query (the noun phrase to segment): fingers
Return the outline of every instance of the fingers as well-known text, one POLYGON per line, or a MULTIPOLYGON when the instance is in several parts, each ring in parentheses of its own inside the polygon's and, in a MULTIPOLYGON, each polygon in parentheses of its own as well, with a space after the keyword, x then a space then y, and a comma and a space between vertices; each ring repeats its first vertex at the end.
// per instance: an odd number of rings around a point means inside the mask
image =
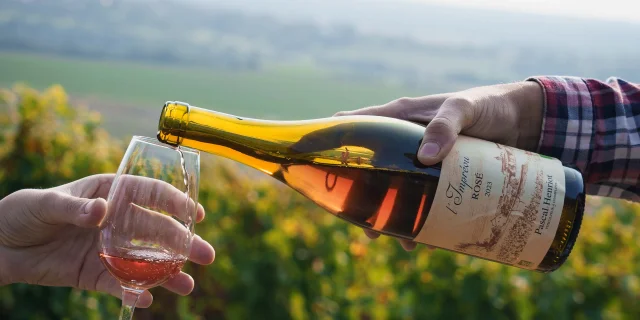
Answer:
MULTIPOLYGON (((70 184, 69 189, 71 194, 79 197, 92 198, 98 197, 107 199, 110 189, 116 175, 114 174, 98 174, 92 176, 86 177, 70 184)), ((161 180, 128 175, 123 177, 128 180, 124 183, 132 187, 140 187, 153 188, 157 190, 166 190, 162 195, 172 197, 174 200, 170 203, 172 212, 181 212, 180 207, 181 204, 186 207, 184 191, 182 192, 173 186, 161 180)), ((202 205, 198 203, 196 210, 196 222, 201 222, 205 217, 205 211, 202 205)), ((193 199, 190 199, 189 209, 193 209, 193 199)), ((67 185, 63 185, 58 188, 62 188, 67 185)))
POLYGON ((97 227, 105 217, 107 210, 107 201, 101 198, 97 198, 88 203, 85 208, 86 214, 80 215, 76 218, 76 225, 83 227, 97 227))
MULTIPOLYGON (((96 290, 107 293, 122 300, 123 294, 123 290, 120 284, 110 273, 105 270, 101 275, 98 280, 96 290)), ((153 297, 151 293, 146 289, 140 296, 136 305, 137 308, 147 308, 151 305, 153 301, 153 297)))
POLYGON ((184 246, 189 242, 192 228, 188 228, 179 221, 171 216, 148 209, 127 201, 117 201, 113 200, 108 209, 109 212, 105 220, 102 224, 101 235, 103 243, 108 244, 126 239, 141 241, 155 245, 159 245, 172 251, 177 254, 188 255, 188 248, 184 246))
POLYGON ((426 165, 432 165, 442 161, 452 148, 459 134, 464 127, 471 125, 473 118, 473 109, 469 101, 462 99, 448 99, 442 105, 433 119, 427 124, 423 141, 418 153, 418 160, 426 165))
POLYGON ((364 115, 372 115, 396 118, 405 120, 425 122, 430 120, 435 114, 440 106, 451 94, 438 94, 414 98, 403 98, 397 99, 383 105, 377 106, 372 106, 350 111, 340 111, 333 116, 364 115))
POLYGON ((373 106, 365 107, 360 109, 348 111, 341 111, 334 114, 337 117, 341 116, 362 115, 371 115, 391 117, 398 118, 403 114, 404 108, 391 102, 387 104, 378 106, 373 106))
POLYGON ((172 277, 166 282, 161 286, 175 293, 180 295, 185 296, 189 294, 194 290, 195 284, 193 279, 190 275, 182 272, 172 277))
POLYGON ((213 247, 199 236, 195 235, 192 241, 191 252, 189 258, 192 262, 203 265, 208 265, 212 263, 215 259, 215 251, 213 247))
POLYGON ((197 235, 193 235, 191 238, 190 252, 186 252, 187 248, 185 245, 191 235, 191 231, 177 220, 170 216, 129 203, 126 207, 113 207, 109 208, 110 213, 105 221, 101 235, 104 243, 124 236, 129 239, 141 240, 155 244, 171 250, 176 253, 188 256, 190 260, 198 264, 207 265, 212 263, 215 258, 215 250, 210 244, 197 235))
POLYGON ((399 242, 405 251, 410 251, 414 250, 417 245, 417 243, 403 239, 398 239, 399 242))
MULTIPOLYGON (((400 243, 404 250, 409 251, 413 250, 416 246, 416 243, 414 242, 402 239, 397 239, 399 243, 400 243)), ((367 229, 363 229, 364 233, 371 239, 375 239, 379 238, 380 234, 372 230, 367 229)))
MULTIPOLYGON (((140 294, 140 296, 136 305, 137 308, 146 308, 150 307, 153 301, 153 295, 147 290, 144 291, 144 292, 140 294)), ((122 294, 120 294, 120 299, 122 296, 122 294)))
POLYGON ((203 206, 199 203, 198 203, 197 207, 196 218, 196 222, 198 223, 203 221, 205 217, 205 211, 203 206))
MULTIPOLYGON (((190 275, 182 272, 172 277, 161 286, 174 293, 184 296, 189 295, 193 290, 195 286, 195 283, 193 279, 190 275)), ((97 290, 103 292, 107 293, 122 300, 123 289, 118 281, 107 272, 106 271, 103 275, 108 278, 103 279, 99 283, 97 290)), ((147 289, 141 293, 136 305, 137 308, 147 308, 153 303, 153 296, 147 289)))
POLYGON ((185 192, 166 182, 161 180, 139 176, 127 175, 122 175, 114 182, 117 184, 113 194, 110 198, 113 205, 120 206, 130 203, 134 203, 138 205, 172 215, 185 222, 189 222, 193 220, 200 221, 204 218, 204 210, 200 204, 196 206, 194 201, 186 196, 185 192))
POLYGON ((85 198, 102 198, 107 199, 111 185, 116 175, 112 173, 106 174, 97 174, 89 176, 83 178, 54 188, 61 191, 65 191, 74 196, 85 198))
MULTIPOLYGON (((397 240, 405 251, 410 251, 414 250, 417 246, 417 243, 409 240, 403 239, 397 239, 397 240)), ((375 239, 379 238, 380 234, 372 230, 367 229, 363 229, 365 235, 371 239, 375 239)), ((429 245, 423 245, 429 250, 434 250, 437 248, 429 245)))
MULTIPOLYGON (((183 272, 182 271, 165 282, 162 286, 170 291, 180 295, 186 296, 192 292, 195 286, 193 278, 189 275, 183 272)), ((122 294, 123 290, 120 284, 110 273, 105 270, 98 280, 96 290, 107 293, 122 300, 122 294)), ((140 296, 136 305, 136 307, 145 308, 149 307, 153 301, 153 295, 146 289, 140 296)))
POLYGON ((363 229, 365 234, 371 239, 377 239, 380 235, 380 234, 374 231, 367 229, 363 229))
POLYGON ((404 120, 427 123, 424 139, 418 154, 419 161, 426 165, 432 165, 442 161, 449 152, 462 129, 470 126, 474 118, 473 101, 451 94, 440 94, 416 98, 401 98, 380 106, 373 106, 351 111, 336 112, 335 116, 359 115, 373 115, 391 117, 404 120))
POLYGON ((48 224, 71 224, 87 228, 98 226, 106 214, 106 203, 104 199, 88 199, 75 197, 59 191, 51 190, 26 190, 21 194, 25 194, 24 202, 32 215, 41 222, 48 224))

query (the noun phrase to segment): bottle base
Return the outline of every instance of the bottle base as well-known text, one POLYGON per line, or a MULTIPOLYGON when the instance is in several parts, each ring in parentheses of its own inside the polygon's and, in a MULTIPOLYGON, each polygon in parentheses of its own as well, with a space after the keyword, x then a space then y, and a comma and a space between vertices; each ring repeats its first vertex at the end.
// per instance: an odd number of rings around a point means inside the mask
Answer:
POLYGON ((570 214, 574 215, 567 221, 558 225, 559 229, 556 237, 562 237, 562 233, 566 234, 566 240, 557 245, 554 243, 545 257, 536 270, 543 273, 549 273, 556 270, 565 263, 572 251, 577 239, 583 218, 584 209, 586 201, 585 187, 580 173, 573 169, 565 168, 567 193, 568 192, 565 202, 574 202, 569 211, 563 213, 563 215, 570 214), (569 178, 568 174, 571 172, 574 178, 569 178), (573 190, 575 194, 570 194, 568 190, 573 190))

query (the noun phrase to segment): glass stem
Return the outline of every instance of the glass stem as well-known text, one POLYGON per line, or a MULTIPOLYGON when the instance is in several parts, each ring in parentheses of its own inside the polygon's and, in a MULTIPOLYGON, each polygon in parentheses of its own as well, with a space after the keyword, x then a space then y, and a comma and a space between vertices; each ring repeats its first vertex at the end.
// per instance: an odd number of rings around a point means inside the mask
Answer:
POLYGON ((123 287, 122 301, 122 305, 119 320, 131 320, 133 316, 134 310, 138 300, 143 290, 134 289, 123 287))

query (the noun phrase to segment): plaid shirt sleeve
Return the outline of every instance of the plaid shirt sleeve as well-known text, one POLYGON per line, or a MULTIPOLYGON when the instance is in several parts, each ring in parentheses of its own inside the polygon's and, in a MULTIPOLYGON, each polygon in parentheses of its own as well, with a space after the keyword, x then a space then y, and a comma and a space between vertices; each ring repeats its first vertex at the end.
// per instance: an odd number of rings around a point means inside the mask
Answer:
POLYGON ((541 136, 537 152, 557 158, 566 165, 576 168, 583 174, 588 194, 636 201, 640 201, 640 84, 634 84, 618 78, 610 78, 605 81, 584 78, 553 76, 542 76, 527 78, 542 85, 545 97, 544 115, 541 136))

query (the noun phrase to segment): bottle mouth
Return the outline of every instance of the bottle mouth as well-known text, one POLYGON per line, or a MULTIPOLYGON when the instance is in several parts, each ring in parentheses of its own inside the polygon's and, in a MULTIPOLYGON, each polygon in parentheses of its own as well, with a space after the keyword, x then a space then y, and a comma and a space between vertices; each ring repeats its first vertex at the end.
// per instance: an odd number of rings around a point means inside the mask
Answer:
POLYGON ((158 124, 157 140, 172 145, 178 145, 181 143, 189 122, 189 113, 190 105, 184 102, 172 101, 168 101, 163 106, 158 124))

